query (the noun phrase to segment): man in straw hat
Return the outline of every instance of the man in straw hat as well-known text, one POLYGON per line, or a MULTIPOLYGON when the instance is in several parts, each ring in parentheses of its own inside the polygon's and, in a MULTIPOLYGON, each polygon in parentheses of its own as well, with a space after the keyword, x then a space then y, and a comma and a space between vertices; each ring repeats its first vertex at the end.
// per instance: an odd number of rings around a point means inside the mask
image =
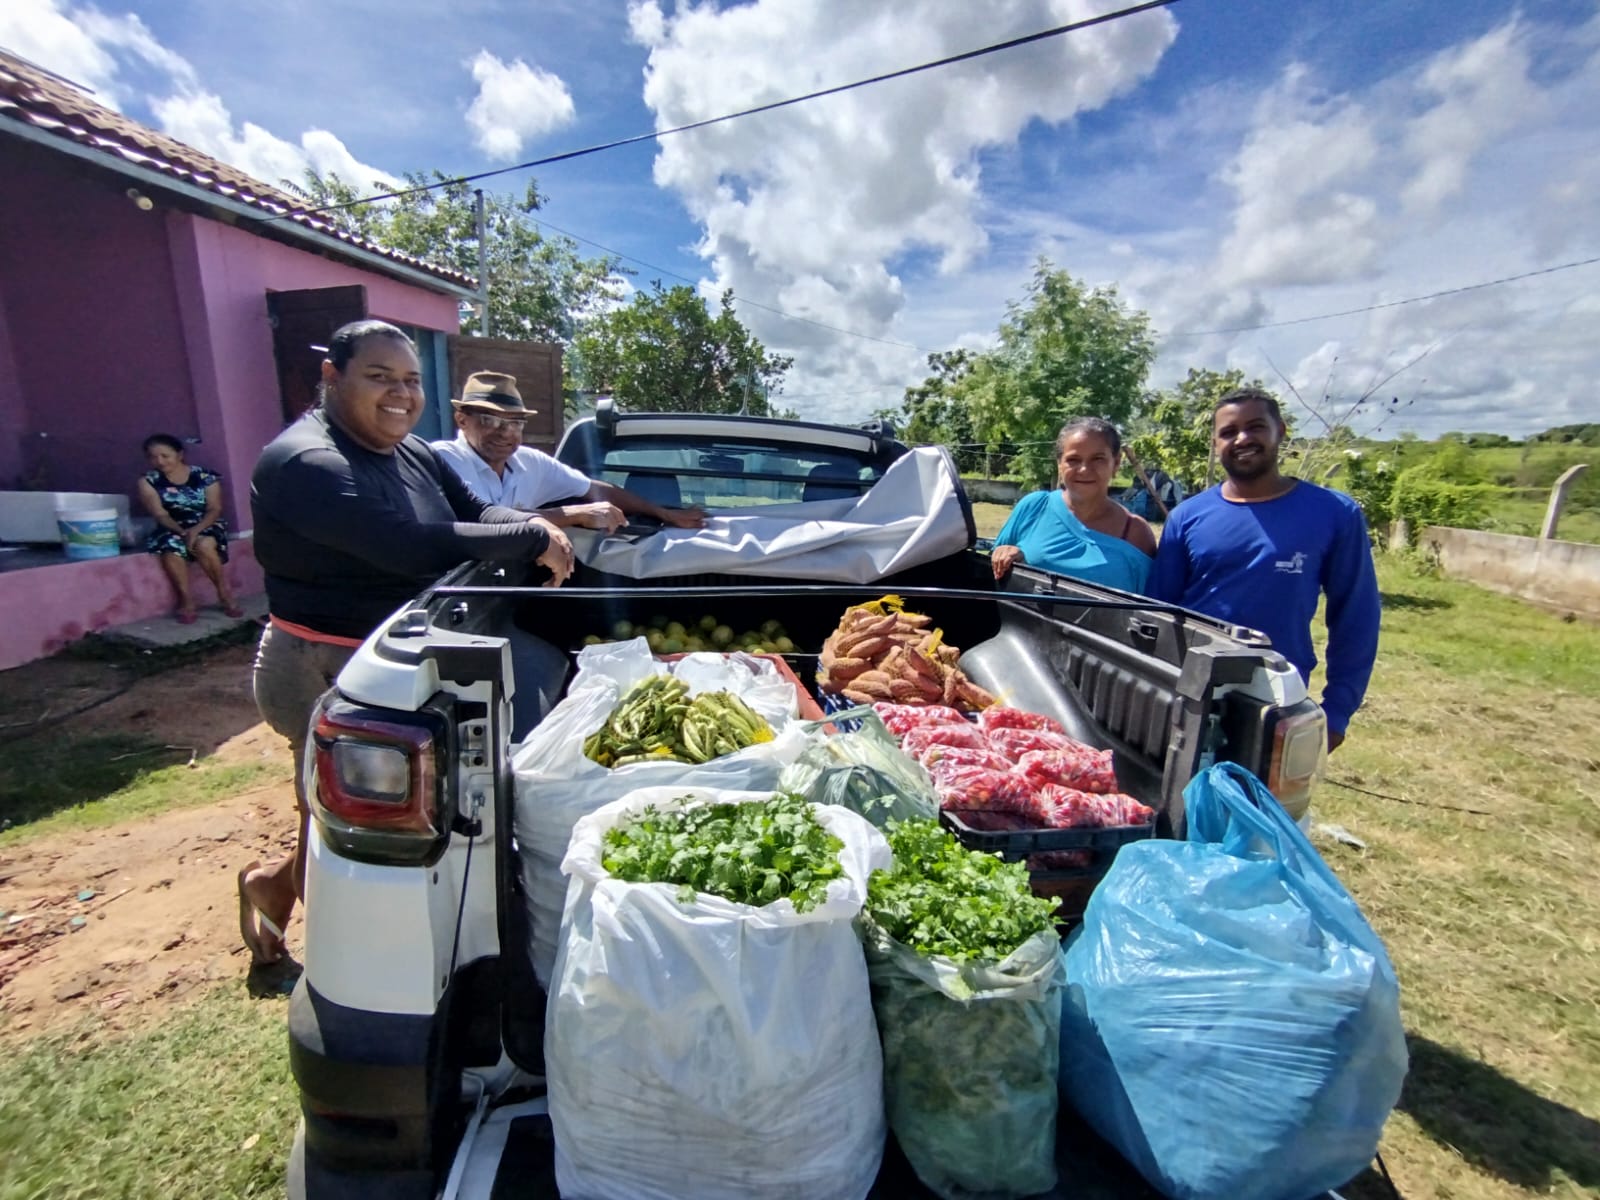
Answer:
POLYGON ((667 508, 611 483, 594 480, 545 453, 522 444, 525 423, 536 411, 525 406, 512 375, 481 371, 468 377, 460 399, 451 400, 458 433, 454 440, 433 442, 433 448, 483 502, 534 512, 557 526, 578 526, 612 532, 636 513, 675 527, 697 528, 705 524, 705 513, 697 508, 667 508))

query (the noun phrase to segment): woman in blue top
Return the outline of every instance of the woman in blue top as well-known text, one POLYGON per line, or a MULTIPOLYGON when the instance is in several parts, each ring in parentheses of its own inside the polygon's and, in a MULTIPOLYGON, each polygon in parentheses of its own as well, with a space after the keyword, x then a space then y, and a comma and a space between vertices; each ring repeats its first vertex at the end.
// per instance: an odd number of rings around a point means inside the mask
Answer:
POLYGON ((1156 538, 1149 524, 1110 498, 1109 487, 1120 463, 1121 439, 1114 425, 1100 418, 1082 417, 1063 426, 1056 443, 1060 490, 1031 493, 1017 504, 997 537, 991 560, 996 580, 1003 579, 1018 561, 1057 574, 1134 593, 1144 591, 1156 550, 1156 538))

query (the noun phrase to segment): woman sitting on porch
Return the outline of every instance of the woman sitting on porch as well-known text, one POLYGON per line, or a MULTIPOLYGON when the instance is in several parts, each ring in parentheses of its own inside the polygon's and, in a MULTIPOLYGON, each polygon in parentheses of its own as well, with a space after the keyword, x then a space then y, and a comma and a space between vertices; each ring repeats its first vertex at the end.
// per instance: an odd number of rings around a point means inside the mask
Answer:
POLYGON ((234 619, 243 615, 229 587, 223 567, 228 558, 226 525, 221 519, 222 501, 221 476, 203 467, 192 467, 185 462, 182 442, 169 434, 155 434, 146 439, 142 448, 151 467, 137 486, 141 500, 158 527, 147 537, 146 550, 158 556, 179 598, 175 618, 184 625, 195 622, 196 613, 189 586, 188 563, 197 562, 214 586, 224 613, 234 619))

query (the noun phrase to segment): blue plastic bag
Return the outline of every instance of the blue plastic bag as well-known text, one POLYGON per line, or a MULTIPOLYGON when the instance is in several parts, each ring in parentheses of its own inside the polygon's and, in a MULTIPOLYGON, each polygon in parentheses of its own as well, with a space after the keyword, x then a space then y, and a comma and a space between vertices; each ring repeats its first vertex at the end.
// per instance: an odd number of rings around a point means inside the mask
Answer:
POLYGON ((1195 777, 1186 790, 1190 842, 1147 841, 1124 847, 1088 904, 1082 925, 1067 945, 1060 1067, 1066 1099, 1158 1189, 1175 1200, 1302 1200, 1345 1183, 1371 1163, 1387 1116, 1398 1099, 1408 1063, 1396 976, 1380 940, 1305 836, 1256 777, 1237 765, 1224 762, 1195 777))

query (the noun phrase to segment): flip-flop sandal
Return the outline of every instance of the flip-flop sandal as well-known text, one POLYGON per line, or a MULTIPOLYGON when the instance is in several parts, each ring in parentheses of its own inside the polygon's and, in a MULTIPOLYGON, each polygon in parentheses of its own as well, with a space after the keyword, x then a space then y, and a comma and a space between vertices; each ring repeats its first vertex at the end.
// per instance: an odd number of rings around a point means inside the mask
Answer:
POLYGON ((255 860, 240 870, 237 876, 240 933, 242 939, 251 952, 253 965, 268 965, 281 961, 287 952, 285 935, 282 929, 248 898, 245 887, 246 876, 261 865, 255 860), (266 943, 263 932, 276 940, 276 953, 270 953, 274 948, 266 943))
POLYGON ((238 619, 244 617, 244 611, 238 604, 224 606, 222 610, 225 616, 231 619, 238 619))
POLYGON ((175 620, 180 624, 187 625, 194 624, 197 619, 197 613, 190 611, 180 611, 175 614, 175 620))

